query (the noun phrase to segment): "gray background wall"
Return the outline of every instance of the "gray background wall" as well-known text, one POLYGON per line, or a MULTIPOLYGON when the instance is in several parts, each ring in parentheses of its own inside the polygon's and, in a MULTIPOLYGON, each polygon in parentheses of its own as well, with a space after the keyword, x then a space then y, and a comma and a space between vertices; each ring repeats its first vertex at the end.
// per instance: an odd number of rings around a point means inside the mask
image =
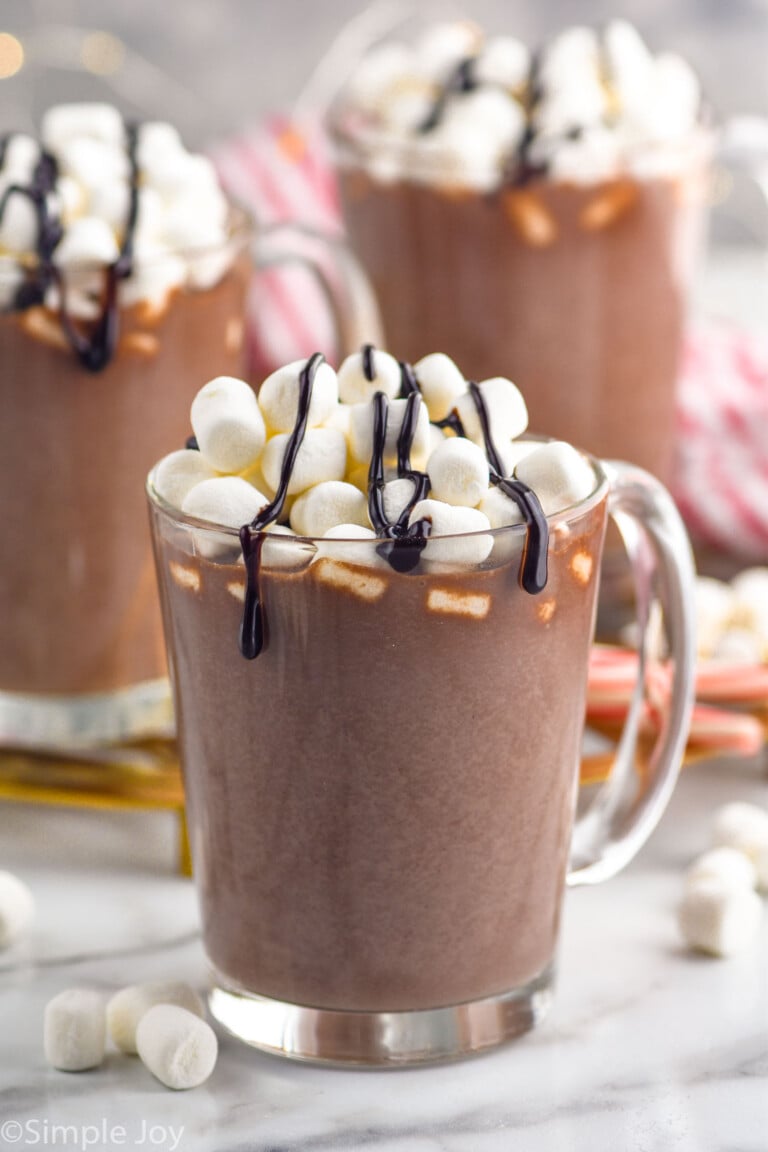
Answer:
MULTIPOLYGON (((19 35, 26 49, 27 64, 15 78, 0 81, 0 128, 34 117, 52 100, 113 93, 103 80, 69 69, 81 50, 82 37, 66 31, 66 26, 105 30, 122 40, 127 52, 122 69, 112 78, 126 111, 167 115, 178 122, 192 142, 200 144, 247 124, 266 109, 289 105, 339 29, 365 6, 356 0, 0 0, 0 29, 19 35)), ((439 11, 470 16, 488 27, 516 32, 535 41, 565 23, 603 21, 616 14, 633 19, 655 47, 672 47, 686 54, 699 70, 715 107, 724 115, 747 110, 768 114, 768 0, 592 0, 578 4, 562 0, 467 0, 436 5, 410 2, 399 6, 411 12, 439 11)))

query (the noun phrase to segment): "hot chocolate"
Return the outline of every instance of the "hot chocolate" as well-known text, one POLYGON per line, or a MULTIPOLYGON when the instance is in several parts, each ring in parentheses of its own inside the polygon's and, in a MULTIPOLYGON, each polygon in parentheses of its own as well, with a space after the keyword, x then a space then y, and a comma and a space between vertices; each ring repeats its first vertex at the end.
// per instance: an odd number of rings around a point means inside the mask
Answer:
POLYGON ((343 208, 350 238, 379 296, 387 338, 412 360, 439 345, 473 376, 486 376, 500 364, 525 386, 533 431, 560 436, 602 456, 632 460, 668 480, 674 439, 674 395, 688 287, 702 231, 709 145, 698 82, 685 62, 669 52, 654 57, 631 26, 616 20, 599 35, 586 28, 569 29, 534 55, 511 37, 484 38, 472 25, 441 25, 428 30, 416 45, 387 44, 360 63, 332 116, 343 208))
POLYGON ((74 707, 109 692, 139 690, 155 719, 157 702, 166 696, 163 644, 141 488, 146 469, 162 453, 182 444, 187 433, 183 414, 195 392, 216 369, 239 371, 243 365, 243 321, 251 224, 228 205, 208 161, 187 151, 168 124, 126 125, 115 109, 102 104, 54 107, 44 118, 40 142, 22 134, 7 135, 0 149, 0 390, 5 417, 0 426, 0 482, 4 491, 5 543, 0 573, 0 738, 6 742, 43 743, 126 735, 134 729, 130 714, 107 713, 92 729, 81 710, 68 721, 66 710, 47 711, 48 705, 71 701, 74 707))

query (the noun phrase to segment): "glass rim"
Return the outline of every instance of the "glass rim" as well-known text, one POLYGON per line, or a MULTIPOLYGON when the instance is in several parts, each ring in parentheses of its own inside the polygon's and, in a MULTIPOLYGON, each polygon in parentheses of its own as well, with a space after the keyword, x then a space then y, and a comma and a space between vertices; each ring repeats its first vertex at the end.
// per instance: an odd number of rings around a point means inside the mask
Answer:
MULTIPOLYGON (((255 216, 246 206, 234 198, 227 196, 228 211, 225 235, 220 242, 174 248, 154 254, 146 258, 135 258, 132 275, 126 278, 127 283, 137 271, 160 267, 172 260, 194 260, 222 254, 231 246, 247 246, 256 235, 258 226, 255 216)), ((0 278, 11 272, 31 272, 40 264, 36 252, 0 254, 0 278)), ((60 270, 65 278, 82 273, 105 270, 112 266, 99 261, 83 261, 70 264, 60 270)))
MULTIPOLYGON (((154 486, 154 476, 161 461, 148 472, 145 488, 150 504, 178 526, 218 536, 228 536, 239 544, 239 535, 242 528, 232 528, 186 514, 163 498, 154 486)), ((595 476, 595 483, 591 492, 580 500, 545 517, 550 530, 561 524, 575 520, 586 514, 599 504, 608 492, 609 478, 602 461, 585 451, 577 450, 580 456, 590 464, 595 476)), ((275 538, 282 546, 305 545, 341 546, 352 545, 357 547, 369 545, 375 548, 387 538, 378 536, 374 538, 285 536, 278 534, 275 538)), ((496 528, 490 527, 467 532, 428 536, 430 541, 452 540, 491 535, 495 538, 503 534, 527 532, 527 524, 523 521, 496 528)), ((517 442, 526 440, 544 444, 557 442, 554 438, 532 436, 518 438, 517 442)), ((268 528, 264 533, 268 538, 270 534, 268 528)))

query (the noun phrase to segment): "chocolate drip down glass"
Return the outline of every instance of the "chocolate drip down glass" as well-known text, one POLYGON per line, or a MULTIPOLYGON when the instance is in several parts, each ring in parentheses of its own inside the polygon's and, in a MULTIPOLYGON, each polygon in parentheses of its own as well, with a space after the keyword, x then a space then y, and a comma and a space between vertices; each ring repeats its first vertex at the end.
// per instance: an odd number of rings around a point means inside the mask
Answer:
POLYGON ((267 642, 256 660, 244 660, 237 645, 247 584, 238 534, 185 516, 165 503, 148 480, 151 521, 184 770, 192 853, 212 978, 211 1011, 226 1028, 252 1045, 294 1057, 338 1063, 392 1065, 460 1056, 500 1043, 536 1025, 551 999, 563 887, 607 878, 624 866, 653 829, 671 793, 685 743, 693 684, 692 567, 686 535, 668 493, 646 473, 629 465, 593 463, 596 487, 585 500, 549 518, 548 583, 534 595, 519 585, 527 529, 522 525, 489 531, 494 543, 487 561, 473 566, 422 560, 409 572, 398 572, 383 561, 380 540, 264 538, 260 579, 267 642), (574 823, 588 662, 605 525, 610 514, 623 534, 636 579, 643 670, 650 602, 660 599, 668 634, 672 687, 648 771, 635 771, 638 716, 644 699, 641 681, 611 779, 574 823))

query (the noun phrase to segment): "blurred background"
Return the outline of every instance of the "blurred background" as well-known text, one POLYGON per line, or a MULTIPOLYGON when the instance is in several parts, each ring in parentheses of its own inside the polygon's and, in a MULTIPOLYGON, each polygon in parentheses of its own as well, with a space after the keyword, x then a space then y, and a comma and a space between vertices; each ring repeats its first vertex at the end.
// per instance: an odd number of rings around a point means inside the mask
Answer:
MULTIPOLYGON (((52 100, 90 97, 112 91, 128 111, 157 114, 177 122, 192 144, 204 144, 249 124, 267 110, 290 106, 342 27, 357 18, 351 37, 363 36, 409 13, 470 16, 491 30, 506 30, 534 43, 569 22, 599 23, 619 14, 635 22, 653 47, 679 50, 695 65, 720 116, 748 111, 768 114, 768 0, 591 0, 577 5, 563 0, 543 0, 535 5, 518 0, 467 0, 463 3, 376 3, 368 8, 358 0, 135 0, 1 0, 0 31, 12 35, 0 41, 0 74, 7 77, 0 90, 0 128, 27 127, 52 100)), ((340 79, 344 64, 335 59, 334 75, 340 79)))

